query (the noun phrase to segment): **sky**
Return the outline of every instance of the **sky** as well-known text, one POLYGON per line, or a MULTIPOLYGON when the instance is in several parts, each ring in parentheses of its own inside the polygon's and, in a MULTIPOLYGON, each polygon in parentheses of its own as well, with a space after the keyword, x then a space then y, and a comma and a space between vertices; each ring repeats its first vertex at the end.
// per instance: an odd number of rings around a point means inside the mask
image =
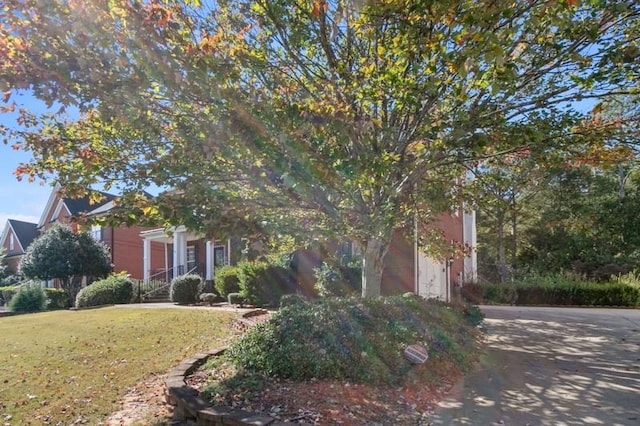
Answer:
POLYGON ((2 232, 7 219, 14 219, 29 222, 37 223, 48 199, 50 193, 52 189, 48 184, 30 183, 25 180, 18 182, 13 172, 18 164, 29 160, 30 155, 21 151, 14 151, 10 146, 6 145, 0 144, 0 232, 2 232))
MULTIPOLYGON (((20 163, 29 161, 31 155, 23 151, 16 151, 9 145, 4 145, 0 140, 0 234, 4 228, 7 219, 13 219, 37 223, 44 209, 52 188, 48 183, 36 182, 30 183, 25 179, 19 182, 13 172, 20 163)), ((28 95, 14 95, 10 98, 17 103, 18 107, 25 106, 33 110, 42 111, 46 109, 44 105, 36 101, 28 95)), ((14 114, 0 114, 0 124, 10 127, 16 126, 14 114)))

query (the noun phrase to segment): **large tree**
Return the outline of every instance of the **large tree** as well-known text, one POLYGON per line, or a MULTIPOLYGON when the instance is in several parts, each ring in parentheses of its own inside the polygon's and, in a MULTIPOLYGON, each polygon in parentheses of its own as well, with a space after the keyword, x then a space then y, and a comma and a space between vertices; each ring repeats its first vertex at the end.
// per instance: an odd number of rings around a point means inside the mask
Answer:
POLYGON ((74 233, 67 225, 55 224, 42 235, 35 239, 29 246, 20 264, 20 270, 23 275, 28 278, 44 280, 59 279, 61 286, 73 301, 81 288, 83 276, 96 278, 105 276, 112 270, 111 259, 108 249, 103 243, 95 240, 86 232, 74 233))
POLYGON ((456 184, 470 164, 522 148, 521 140, 505 145, 501 136, 507 124, 527 122, 535 111, 552 115, 574 107, 572 102, 634 91, 638 82, 638 43, 640 6, 634 1, 517 0, 510 3, 468 0, 360 1, 221 0, 214 3, 116 0, 87 2, 9 0, 0 13, 0 85, 8 102, 13 91, 26 89, 52 105, 77 108, 83 113, 78 120, 64 121, 59 113, 45 118, 21 111, 19 120, 23 128, 8 135, 17 148, 32 151, 35 160, 18 168, 19 173, 34 178, 55 171, 55 178, 70 191, 83 192, 90 184, 117 185, 126 193, 121 204, 207 233, 224 232, 265 233, 275 229, 309 237, 330 233, 360 241, 363 254, 363 296, 379 295, 384 258, 394 229, 412 231, 414 219, 425 224, 459 200, 456 184), (153 201, 135 195, 151 183, 174 188, 153 201))

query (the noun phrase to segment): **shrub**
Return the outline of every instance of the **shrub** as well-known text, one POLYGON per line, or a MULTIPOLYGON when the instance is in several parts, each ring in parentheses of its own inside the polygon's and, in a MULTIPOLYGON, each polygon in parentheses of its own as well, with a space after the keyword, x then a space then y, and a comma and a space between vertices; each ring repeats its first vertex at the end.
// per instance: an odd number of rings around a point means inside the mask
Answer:
POLYGON ((346 267, 345 266, 337 268, 327 262, 323 262, 321 266, 314 269, 314 275, 316 279, 315 288, 319 296, 324 297, 334 296, 341 297, 354 295, 361 289, 355 287, 361 287, 361 272, 358 268, 346 267))
POLYGON ((465 299, 473 303, 532 305, 575 305, 598 306, 619 306, 640 307, 640 288, 620 281, 605 283, 586 282, 560 276, 556 277, 550 276, 535 282, 530 280, 512 284, 482 284, 464 285, 462 293, 465 299))
POLYGON ((289 306, 296 305, 300 306, 309 303, 309 299, 303 295, 295 294, 286 294, 281 297, 280 302, 280 309, 289 306))
POLYGON ((170 296, 172 301, 179 304, 190 304, 198 302, 198 296, 201 291, 202 285, 202 280, 200 276, 196 274, 188 274, 173 279, 170 288, 170 296))
POLYGON ((243 298, 242 294, 238 293, 231 293, 227 295, 229 305, 238 305, 242 306, 245 302, 244 298, 243 298))
POLYGON ((6 286, 4 287, 0 287, 0 305, 8 305, 11 299, 15 294, 17 290, 17 287, 13 286, 6 286))
POLYGON ((53 288, 45 288, 45 292, 48 300, 47 309, 50 310, 66 309, 70 308, 72 304, 69 296, 63 289, 53 288))
POLYGON ((202 293, 204 294, 200 294, 199 299, 201 302, 205 302, 209 304, 211 307, 214 303, 218 302, 226 300, 225 299, 213 293, 202 293))
POLYGON ((240 269, 240 293, 247 303, 258 306, 266 306, 264 305, 278 306, 282 295, 295 293, 297 289, 294 274, 289 268, 260 262, 254 263, 244 262, 238 265, 240 269))
POLYGON ((46 310, 47 304, 47 299, 44 288, 39 283, 29 282, 22 285, 11 299, 9 303, 9 309, 14 312, 37 312, 46 310))
POLYGON ((216 291, 222 296, 226 296, 231 293, 236 293, 240 291, 239 283, 240 279, 239 277, 240 271, 238 267, 228 266, 223 266, 215 271, 214 284, 216 291))
POLYGON ((130 302, 133 296, 133 284, 131 280, 125 276, 118 274, 114 274, 105 279, 97 281, 87 286, 80 291, 76 298, 75 305, 77 308, 114 304, 126 304, 130 302))
POLYGON ((412 370, 412 365, 403 357, 403 349, 410 344, 419 344, 429 348, 431 358, 440 357, 454 360, 459 367, 467 368, 472 365, 476 334, 475 328, 448 305, 414 296, 395 296, 382 298, 339 298, 303 299, 296 297, 285 297, 285 305, 267 321, 252 328, 238 341, 232 344, 225 354, 238 368, 275 377, 305 380, 310 378, 348 380, 382 384, 399 384, 412 370), (292 299, 302 303, 288 304, 292 299))

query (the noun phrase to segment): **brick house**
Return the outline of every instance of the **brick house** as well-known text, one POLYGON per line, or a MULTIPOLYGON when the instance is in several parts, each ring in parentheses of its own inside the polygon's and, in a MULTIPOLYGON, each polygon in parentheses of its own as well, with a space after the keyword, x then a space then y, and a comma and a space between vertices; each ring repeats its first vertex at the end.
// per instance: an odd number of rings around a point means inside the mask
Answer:
POLYGON ((5 261, 7 265, 7 274, 16 274, 21 260, 31 242, 39 235, 37 224, 12 219, 8 219, 2 234, 0 237, 0 247, 4 248, 5 257, 5 261))
MULTIPOLYGON (((103 193, 104 199, 97 203, 91 203, 88 196, 83 198, 76 199, 64 197, 59 186, 56 186, 51 193, 37 227, 40 232, 46 231, 53 223, 60 222, 68 225, 75 231, 85 228, 96 240, 104 242, 109 249, 114 272, 125 272, 135 279, 143 279, 143 272, 141 259, 143 250, 143 243, 138 235, 147 228, 135 226, 93 226, 81 225, 83 218, 103 214, 114 206, 115 195, 103 193)), ((164 247, 159 244, 155 244, 150 247, 157 255, 163 253, 164 247)), ((162 266, 158 255, 154 267, 162 266)))
MULTIPOLYGON (((475 212, 460 208, 451 213, 442 215, 437 224, 443 241, 452 245, 467 248, 464 254, 458 251, 439 259, 433 259, 418 249, 415 236, 419 230, 414 230, 414 237, 412 241, 403 238, 400 232, 395 233, 385 260, 385 268, 383 272, 381 288, 383 294, 391 294, 411 292, 430 298, 439 298, 443 300, 450 300, 453 289, 465 282, 475 282, 477 278, 476 241, 476 219, 475 212)), ((235 264, 239 259, 238 239, 213 239, 207 240, 198 235, 188 231, 184 226, 177 226, 167 232, 163 229, 153 229, 139 233, 144 242, 144 255, 141 260, 144 280, 157 279, 167 280, 189 272, 197 272, 208 281, 213 279, 216 267, 227 264, 235 264), (153 251, 153 244, 163 244, 165 253, 160 255, 165 267, 153 269, 158 256, 157 250, 153 251)), ((325 245, 317 250, 305 250, 297 267, 298 283, 303 293, 311 293, 314 279, 313 268, 317 267, 328 252, 336 252, 340 255, 357 256, 357 247, 351 243, 325 245)))

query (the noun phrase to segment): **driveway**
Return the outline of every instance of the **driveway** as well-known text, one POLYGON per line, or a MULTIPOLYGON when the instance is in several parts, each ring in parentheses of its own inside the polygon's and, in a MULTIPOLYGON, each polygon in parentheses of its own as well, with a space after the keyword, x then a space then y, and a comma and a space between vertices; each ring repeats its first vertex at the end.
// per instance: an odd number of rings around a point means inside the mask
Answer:
POLYGON ((432 420, 434 425, 506 425, 510 426, 567 425, 640 425, 640 310, 559 308, 502 307, 484 306, 482 310, 486 313, 487 345, 476 370, 455 386, 450 397, 441 403, 432 420))

